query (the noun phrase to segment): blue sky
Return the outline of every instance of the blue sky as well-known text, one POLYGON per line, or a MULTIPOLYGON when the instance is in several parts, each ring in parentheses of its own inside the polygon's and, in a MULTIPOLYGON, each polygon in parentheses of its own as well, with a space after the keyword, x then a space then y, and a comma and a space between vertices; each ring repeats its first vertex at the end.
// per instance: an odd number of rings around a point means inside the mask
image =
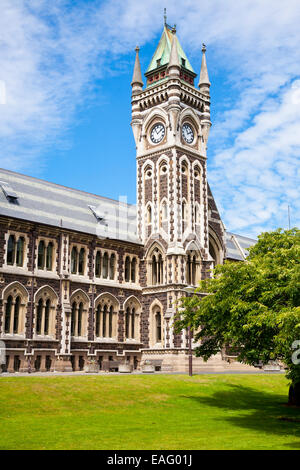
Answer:
POLYGON ((178 37, 196 72, 200 72, 201 44, 206 43, 211 88, 213 125, 208 144, 208 179, 223 219, 228 230, 254 237, 262 231, 288 226, 287 205, 291 205, 291 226, 300 226, 300 201, 299 194, 300 172, 300 9, 298 0, 288 0, 285 4, 280 0, 251 0, 235 1, 211 0, 205 3, 193 0, 176 1, 165 0, 164 4, 157 0, 142 1, 132 0, 99 1, 95 0, 14 0, 2 0, 0 25, 0 166, 112 198, 127 195, 129 202, 135 203, 135 147, 130 125, 130 85, 136 45, 141 47, 140 55, 143 71, 147 67, 161 34, 163 22, 163 6, 167 7, 168 23, 177 25, 178 37))

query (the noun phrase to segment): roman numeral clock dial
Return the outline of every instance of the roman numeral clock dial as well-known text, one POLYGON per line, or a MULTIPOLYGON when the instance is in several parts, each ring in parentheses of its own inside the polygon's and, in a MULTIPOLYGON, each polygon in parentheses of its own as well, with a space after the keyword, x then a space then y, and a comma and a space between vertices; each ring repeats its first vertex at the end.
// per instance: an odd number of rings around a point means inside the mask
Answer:
POLYGON ((185 123, 182 127, 182 136, 185 142, 189 144, 191 144, 194 140, 194 134, 193 130, 190 125, 186 124, 185 123))
POLYGON ((160 124, 156 124, 152 129, 150 134, 150 138, 152 142, 152 143, 156 144, 162 141, 165 135, 165 129, 164 125, 159 123, 160 124))

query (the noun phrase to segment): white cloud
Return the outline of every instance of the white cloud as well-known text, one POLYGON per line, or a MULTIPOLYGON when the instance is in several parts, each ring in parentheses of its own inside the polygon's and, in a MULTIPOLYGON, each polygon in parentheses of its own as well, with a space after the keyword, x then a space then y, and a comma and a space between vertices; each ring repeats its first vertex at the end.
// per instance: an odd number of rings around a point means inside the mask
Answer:
POLYGON ((246 0, 242 2, 217 0, 204 3, 192 0, 176 1, 166 0, 163 6, 159 0, 144 2, 136 0, 93 1, 41 0, 2 0, 0 20, 0 84, 0 101, 5 94, 5 104, 0 104, 0 164, 5 167, 22 170, 36 164, 42 150, 64 136, 72 121, 76 106, 87 103, 92 94, 95 81, 103 73, 111 73, 112 60, 118 55, 128 54, 137 43, 141 46, 159 34, 162 26, 163 7, 167 6, 169 22, 176 22, 181 42, 193 60, 200 60, 200 46, 203 41, 208 45, 207 57, 213 93, 215 79, 224 84, 218 103, 212 102, 213 126, 209 142, 209 180, 228 228, 248 234, 256 234, 262 227, 270 229, 287 224, 287 204, 291 204, 292 224, 299 224, 299 208, 300 93, 299 89, 300 37, 300 10, 298 0, 289 0, 287 4, 279 0, 246 0))

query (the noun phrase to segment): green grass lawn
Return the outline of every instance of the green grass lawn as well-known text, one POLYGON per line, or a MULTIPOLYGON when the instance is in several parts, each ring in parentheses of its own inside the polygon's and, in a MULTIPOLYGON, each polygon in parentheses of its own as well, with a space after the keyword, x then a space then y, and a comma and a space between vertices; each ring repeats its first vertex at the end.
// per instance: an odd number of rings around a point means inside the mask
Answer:
POLYGON ((287 380, 281 375, 201 375, 190 378, 182 375, 128 376, 98 376, 36 377, 1 377, 0 384, 1 449, 134 449, 300 449, 300 409, 286 406, 288 387, 287 380))

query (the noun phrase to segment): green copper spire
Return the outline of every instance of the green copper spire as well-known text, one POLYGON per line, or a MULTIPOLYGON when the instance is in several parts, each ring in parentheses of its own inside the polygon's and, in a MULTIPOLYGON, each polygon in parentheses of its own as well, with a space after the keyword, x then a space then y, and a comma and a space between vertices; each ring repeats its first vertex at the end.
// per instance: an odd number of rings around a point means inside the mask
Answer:
MULTIPOLYGON (((164 28, 159 43, 155 52, 148 68, 146 72, 146 77, 149 72, 151 72, 160 67, 169 63, 171 51, 172 37, 173 36, 172 32, 173 28, 166 24, 164 24, 164 28)), ((187 70, 193 74, 195 73, 189 61, 180 44, 176 35, 174 39, 175 39, 177 43, 177 47, 179 63, 187 70)))

